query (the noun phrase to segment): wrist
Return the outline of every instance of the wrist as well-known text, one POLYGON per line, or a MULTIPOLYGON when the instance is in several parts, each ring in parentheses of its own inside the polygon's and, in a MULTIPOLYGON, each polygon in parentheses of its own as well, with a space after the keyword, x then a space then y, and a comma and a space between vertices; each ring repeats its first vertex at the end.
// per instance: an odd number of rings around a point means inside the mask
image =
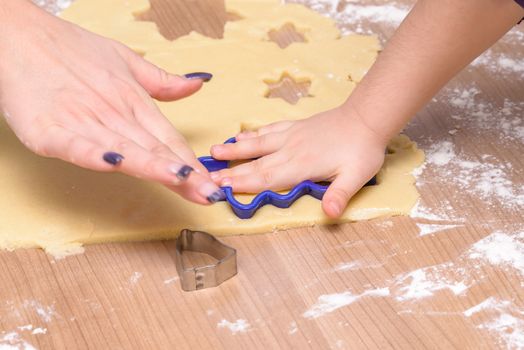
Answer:
POLYGON ((393 131, 391 127, 387 127, 387 120, 382 123, 377 124, 373 118, 367 118, 368 113, 360 109, 357 104, 350 99, 348 99, 343 105, 339 107, 344 118, 351 123, 351 128, 358 128, 359 132, 372 139, 381 147, 385 148, 393 136, 394 136, 400 131, 393 131))
POLYGON ((25 31, 27 32, 30 25, 42 25, 42 21, 47 17, 53 17, 52 16, 32 3, 30 0, 8 0, 3 2, 0 8, 0 48, 5 49, 5 46, 9 45, 17 41, 18 34, 25 31))
POLYGON ((30 1, 26 0, 7 0, 0 8, 0 73, 18 62, 20 57, 32 44, 41 42, 51 36, 49 33, 60 33, 60 29, 56 24, 59 20, 54 16, 41 9, 30 1))
POLYGON ((8 0, 4 1, 0 7, 0 31, 14 26, 18 24, 20 26, 17 22, 21 22, 20 19, 28 14, 29 11, 34 11, 35 6, 28 0, 8 0))

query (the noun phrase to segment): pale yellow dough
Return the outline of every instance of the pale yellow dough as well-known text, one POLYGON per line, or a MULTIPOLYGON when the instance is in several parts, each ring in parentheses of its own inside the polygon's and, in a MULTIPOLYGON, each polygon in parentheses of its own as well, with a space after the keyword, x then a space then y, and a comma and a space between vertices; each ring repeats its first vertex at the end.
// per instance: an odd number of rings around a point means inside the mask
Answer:
MULTIPOLYGON (((207 155, 211 144, 221 142, 234 135, 245 125, 256 126, 279 120, 304 118, 342 103, 376 58, 379 47, 376 37, 354 35, 341 38, 332 21, 299 5, 281 5, 279 0, 227 1, 228 11, 242 16, 242 20, 227 23, 223 40, 212 39, 193 33, 172 42, 165 40, 158 32, 154 23, 136 21, 133 15, 148 9, 149 3, 143 0, 78 0, 62 16, 96 33, 119 40, 145 55, 147 59, 169 71, 179 73, 210 71, 216 76, 193 97, 172 103, 159 103, 161 110, 187 138, 198 155, 207 155), (310 98, 301 98, 298 104, 292 105, 281 99, 266 99, 267 86, 263 80, 278 80, 284 72, 295 78, 311 81, 310 98), (305 36, 307 43, 294 43, 283 50, 268 39, 267 32, 292 22, 305 36)), ((0 199, 0 247, 11 249, 22 247, 42 247, 52 254, 61 255, 76 251, 81 244, 113 241, 146 240, 175 237, 182 228, 204 230, 218 235, 260 233, 280 229, 328 222, 321 209, 319 200, 304 196, 289 209, 280 209, 269 206, 262 208, 251 220, 240 220, 230 210, 226 203, 205 207, 186 202, 162 186, 117 174, 102 174, 81 169, 61 161, 41 158, 25 149, 2 120, 0 124, 0 185, 2 192, 0 199)), ((424 155, 407 137, 401 136, 392 141, 384 166, 378 176, 379 185, 363 189, 353 198, 340 222, 368 219, 383 216, 407 214, 418 198, 411 171, 422 163, 424 155)))

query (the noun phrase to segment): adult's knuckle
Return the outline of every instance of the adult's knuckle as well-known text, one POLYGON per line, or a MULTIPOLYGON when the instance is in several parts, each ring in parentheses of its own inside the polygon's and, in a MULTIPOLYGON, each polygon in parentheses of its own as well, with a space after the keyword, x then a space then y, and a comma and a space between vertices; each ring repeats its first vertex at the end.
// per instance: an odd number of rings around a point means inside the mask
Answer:
POLYGON ((117 139, 112 143, 112 147, 111 150, 116 151, 122 152, 126 151, 129 147, 130 146, 130 142, 127 140, 117 139))
POLYGON ((169 147, 174 150, 184 147, 187 147, 187 145, 185 141, 180 137, 176 136, 170 136, 166 138, 164 142, 169 147))
POLYGON ((150 152, 157 154, 165 154, 172 153, 170 148, 166 145, 161 143, 156 143, 158 144, 154 144, 151 148, 150 146, 150 152))
POLYGON ((162 69, 157 67, 157 69, 158 81, 161 87, 165 87, 169 86, 170 82, 170 76, 166 71, 162 69))

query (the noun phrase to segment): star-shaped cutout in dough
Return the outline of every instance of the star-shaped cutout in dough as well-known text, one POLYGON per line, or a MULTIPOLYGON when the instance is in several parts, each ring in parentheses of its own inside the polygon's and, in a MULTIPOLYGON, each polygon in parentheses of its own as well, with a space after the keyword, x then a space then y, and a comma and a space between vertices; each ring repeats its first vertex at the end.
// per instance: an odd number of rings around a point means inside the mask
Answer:
POLYGON ((277 30, 271 30, 268 34, 270 40, 278 44, 280 48, 285 48, 295 42, 307 42, 305 36, 299 31, 297 29, 293 23, 287 23, 277 30))
POLYGON ((287 102, 294 105, 302 98, 307 97, 314 97, 309 94, 309 89, 311 85, 311 81, 307 79, 300 80, 292 77, 292 76, 285 72, 283 73, 278 81, 270 80, 268 79, 263 81, 268 85, 268 90, 264 97, 269 98, 282 98, 287 102))
POLYGON ((178 1, 172 1, 150 0, 150 9, 142 13, 136 14, 135 18, 140 21, 148 21, 156 23, 160 34, 166 39, 171 41, 188 34, 194 31, 211 38, 219 39, 223 38, 225 22, 238 20, 242 18, 235 14, 226 12, 223 3, 219 1, 213 2, 198 0, 194 1, 191 7, 183 6, 178 1), (166 25, 169 19, 177 18, 177 21, 166 25), (187 11, 189 7, 193 11, 187 11), (213 8, 209 9, 211 3, 213 8))

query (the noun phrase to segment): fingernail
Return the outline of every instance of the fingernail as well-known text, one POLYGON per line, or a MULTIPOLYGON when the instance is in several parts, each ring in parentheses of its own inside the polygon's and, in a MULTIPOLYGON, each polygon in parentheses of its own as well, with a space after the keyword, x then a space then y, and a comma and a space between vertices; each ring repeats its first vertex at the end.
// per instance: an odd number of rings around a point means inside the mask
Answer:
POLYGON ((108 163, 115 166, 119 164, 121 161, 125 159, 126 158, 122 155, 118 153, 114 152, 107 152, 103 154, 103 160, 108 163))
POLYGON ((211 171, 210 176, 212 180, 217 180, 220 176, 218 172, 212 172, 211 171))
POLYGON ((222 190, 218 190, 207 197, 208 202, 213 204, 217 202, 221 201, 225 199, 225 194, 222 190))
POLYGON ((202 82, 207 82, 211 80, 213 76, 211 73, 201 72, 192 72, 194 73, 189 73, 184 75, 185 78, 191 80, 196 79, 200 79, 204 81, 202 82))
POLYGON ((182 181, 186 180, 189 176, 192 171, 194 171, 195 170, 191 167, 187 165, 183 165, 178 171, 173 171, 178 179, 182 181))
POLYGON ((202 184, 199 189, 199 194, 208 200, 209 203, 215 203, 221 200, 225 199, 225 195, 222 190, 219 189, 218 186, 211 182, 207 182, 203 184, 202 184))

